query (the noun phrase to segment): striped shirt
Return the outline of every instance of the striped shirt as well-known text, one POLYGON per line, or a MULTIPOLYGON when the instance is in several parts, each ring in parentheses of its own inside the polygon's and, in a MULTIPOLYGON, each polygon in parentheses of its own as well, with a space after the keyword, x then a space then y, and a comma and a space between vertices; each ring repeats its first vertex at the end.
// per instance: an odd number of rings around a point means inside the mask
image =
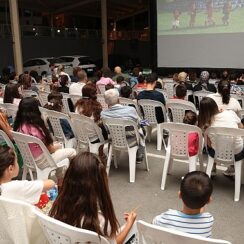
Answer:
POLYGON ((214 222, 214 218, 211 214, 206 212, 204 213, 193 215, 188 215, 176 210, 169 209, 169 210, 157 216, 153 219, 153 224, 164 227, 171 228, 184 232, 191 234, 196 234, 205 237, 211 237, 212 232, 212 227, 214 222))

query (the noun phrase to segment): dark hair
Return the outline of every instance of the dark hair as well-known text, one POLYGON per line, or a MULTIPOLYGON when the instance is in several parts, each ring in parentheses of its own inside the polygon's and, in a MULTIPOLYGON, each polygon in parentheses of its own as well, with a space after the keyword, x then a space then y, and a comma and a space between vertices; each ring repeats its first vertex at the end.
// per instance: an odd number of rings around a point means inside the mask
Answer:
POLYGON ((77 67, 74 67, 73 70, 73 76, 76 77, 78 72, 82 70, 82 67, 81 69, 78 65, 77 67))
POLYGON ((96 86, 93 84, 85 84, 87 85, 83 86, 82 91, 82 96, 86 98, 91 98, 89 99, 95 100, 97 99, 97 95, 96 86))
POLYGON ((194 171, 186 174, 181 182, 180 190, 181 192, 181 196, 184 203, 188 208, 193 209, 199 209, 206 205, 207 204, 209 200, 213 190, 213 186, 211 180, 207 174, 203 172, 199 171, 194 171))
POLYGON ((61 75, 60 77, 59 75, 60 81, 60 85, 63 87, 67 85, 68 81, 68 76, 66 75, 61 75))
POLYGON ((89 152, 81 152, 72 160, 65 174, 62 186, 56 199, 50 211, 50 216, 56 219, 73 226, 93 231, 101 235, 112 238, 115 238, 119 226, 115 214, 108 186, 108 180, 106 172, 106 168, 97 155, 89 152), (99 209, 104 217, 104 226, 100 227, 99 213, 99 209))
POLYGON ((9 76, 9 80, 14 80, 16 76, 16 73, 15 72, 11 72, 9 76))
POLYGON ((155 89, 162 89, 162 85, 161 82, 157 81, 156 84, 155 89))
POLYGON ((131 98, 130 97, 132 93, 132 88, 129 86, 123 86, 122 88, 121 86, 120 93, 121 97, 127 98, 131 98))
POLYGON ((156 80, 157 82, 158 77, 156 73, 153 73, 149 74, 146 78, 146 83, 149 84, 153 84, 156 80))
POLYGON ((45 137, 44 142, 45 145, 49 145, 53 143, 53 140, 50 134, 50 133, 46 127, 44 121, 41 116, 41 113, 39 109, 39 102, 36 98, 30 97, 26 97, 21 100, 16 116, 14 124, 14 131, 18 131, 23 124, 26 124, 31 125, 38 129, 42 131, 45 137))
POLYGON ((106 91, 110 89, 114 89, 114 85, 110 83, 105 85, 105 89, 106 91))
POLYGON ((187 110, 183 119, 183 123, 191 125, 196 125, 197 119, 197 114, 194 112, 190 110, 188 110, 188 112, 187 110))
POLYGON ((3 102, 6 103, 13 103, 14 98, 18 98, 21 99, 21 95, 19 94, 18 85, 16 84, 10 84, 10 83, 5 86, 4 97, 3 102))
POLYGON ((185 84, 181 84, 177 85, 175 90, 176 92, 176 97, 179 98, 184 98, 187 94, 187 88, 185 84))
POLYGON ((87 78, 87 73, 83 70, 82 69, 78 71, 77 74, 78 81, 82 81, 85 80, 86 76, 87 78))
POLYGON ((214 116, 219 113, 218 107, 216 103, 212 98, 208 97, 203 97, 203 98, 200 103, 199 109, 198 124, 199 127, 204 130, 211 126, 214 116))
POLYGON ((62 110, 63 105, 62 100, 63 97, 61 93, 54 91, 50 93, 47 98, 49 103, 45 104, 44 108, 51 110, 58 111, 56 112, 61 112, 62 110))
POLYGON ((138 83, 141 84, 145 83, 145 76, 143 75, 139 75, 137 79, 138 79, 138 83))
POLYGON ((230 98, 230 94, 231 86, 229 81, 227 80, 221 80, 218 84, 218 93, 221 94, 222 98, 223 105, 224 104, 229 104, 230 98))
POLYGON ((126 79, 122 76, 118 76, 116 79, 117 84, 120 84, 126 79))
POLYGON ((25 90, 30 88, 32 83, 31 76, 29 74, 25 74, 25 73, 21 76, 20 81, 20 82, 25 90))
POLYGON ((38 77, 38 75, 37 71, 33 70, 32 69, 29 73, 29 75, 35 79, 35 81, 38 77))
POLYGON ((111 70, 109 69, 111 68, 104 68, 100 71, 102 72, 102 76, 107 78, 111 78, 112 74, 111 70))
POLYGON ((13 149, 8 146, 1 146, 0 144, 0 178, 2 178, 5 170, 11 165, 14 165, 15 161, 16 155, 13 149))

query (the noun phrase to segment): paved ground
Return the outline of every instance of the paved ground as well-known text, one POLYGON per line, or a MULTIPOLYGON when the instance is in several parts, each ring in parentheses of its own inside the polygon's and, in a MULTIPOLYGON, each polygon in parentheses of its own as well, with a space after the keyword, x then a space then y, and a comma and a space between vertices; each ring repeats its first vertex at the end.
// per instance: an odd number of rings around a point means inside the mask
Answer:
MULTIPOLYGON (((145 171, 145 167, 144 164, 137 166, 135 183, 129 183, 128 158, 126 154, 122 154, 119 160, 119 168, 115 169, 111 165, 110 177, 110 187, 115 210, 120 223, 123 224, 123 213, 131 210, 138 206, 138 218, 146 221, 151 222, 154 216, 170 208, 175 209, 181 209, 181 202, 177 195, 181 178, 188 170, 188 165, 181 162, 176 162, 173 167, 172 175, 167 177, 166 191, 162 191, 160 187, 164 160, 162 156, 166 154, 163 152, 156 151, 156 141, 154 137, 151 143, 147 143, 147 150, 150 156, 148 157, 150 170, 149 172, 145 171)), ((222 171, 219 170, 217 175, 213 181, 214 185, 213 202, 207 206, 207 210, 214 216, 215 220, 213 231, 213 238, 225 239, 232 242, 234 244, 244 244, 244 185, 241 190, 241 198, 239 202, 233 202, 234 192, 234 182, 223 176, 222 171)))

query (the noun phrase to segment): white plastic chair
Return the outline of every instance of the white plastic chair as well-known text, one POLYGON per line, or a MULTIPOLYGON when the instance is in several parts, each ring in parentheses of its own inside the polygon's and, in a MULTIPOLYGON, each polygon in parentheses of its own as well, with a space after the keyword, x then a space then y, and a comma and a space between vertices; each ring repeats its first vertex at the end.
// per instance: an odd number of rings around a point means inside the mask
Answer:
POLYGON ((70 98, 73 103, 74 107, 75 106, 76 102, 83 97, 81 95, 69 94, 70 98))
MULTIPOLYGON (((116 151, 128 151, 129 157, 129 178, 131 183, 135 182, 136 159, 136 156, 139 145, 139 138, 140 136, 138 130, 138 125, 133 121, 129 120, 119 119, 103 118, 103 122, 107 127, 108 128, 111 139, 111 145, 109 149, 109 153, 107 163, 107 173, 109 174, 110 167, 112 158, 112 153, 116 151), (126 134, 126 128, 129 128, 127 127, 133 128, 133 130, 135 137, 135 142, 131 143, 134 145, 129 145, 126 134)), ((145 148, 145 154, 144 158, 145 164, 147 171, 149 171, 147 155, 146 149, 146 145, 145 148)), ((132 132, 131 129, 130 132, 132 132)), ((116 157, 116 155, 113 156, 116 157)))
POLYGON ((23 171, 22 180, 26 180, 27 172, 29 172, 32 181, 34 178, 32 172, 36 172, 38 181, 39 180, 44 180, 48 179, 50 173, 58 168, 61 168, 65 166, 68 167, 69 165, 69 160, 67 159, 60 161, 62 162, 55 163, 55 162, 52 157, 48 150, 44 144, 41 140, 35 137, 16 132, 13 131, 12 133, 15 141, 23 158, 24 166, 23 171), (34 159, 30 149, 29 144, 34 144, 32 143, 36 144, 40 147, 43 152, 42 156, 43 156, 42 160, 45 162, 45 166, 40 168, 36 163, 35 159, 34 159))
POLYGON ((103 94, 97 94, 97 100, 101 105, 103 110, 108 108, 108 106, 106 102, 105 103, 105 98, 103 94))
POLYGON ((98 154, 98 150, 100 146, 106 143, 102 134, 101 128, 90 118, 86 116, 74 113, 70 113, 71 119, 72 127, 76 136, 77 142, 77 149, 80 150, 80 149, 85 147, 89 147, 89 151, 93 153, 98 154), (95 143, 91 143, 94 136, 98 139, 99 142, 95 143))
POLYGON ((43 91, 39 91, 39 100, 42 106, 45 106, 48 102, 48 95, 51 93, 43 91))
POLYGON ((231 94, 231 97, 236 99, 240 104, 243 110, 244 108, 244 96, 239 95, 231 94))
POLYGON ((199 108, 200 103, 203 97, 205 97, 209 95, 209 94, 213 94, 212 92, 201 90, 202 91, 197 91, 193 92, 194 103, 195 103, 196 108, 199 108))
POLYGON ((167 96, 169 99, 173 97, 174 95, 174 85, 173 81, 166 81, 164 84, 164 89, 166 90, 167 96))
POLYGON ((34 91, 30 90, 22 90, 22 93, 23 97, 37 97, 35 98, 39 99, 38 93, 34 91))
POLYGON ((167 93, 166 90, 162 89, 154 89, 156 90, 163 94, 166 102, 167 102, 167 101, 169 98, 167 93))
POLYGON ((131 99, 127 98, 120 97, 119 100, 119 102, 121 105, 134 107, 136 110, 139 116, 141 117, 141 113, 139 108, 137 102, 131 99))
POLYGON ((104 94, 106 90, 105 87, 105 85, 103 84, 98 84, 97 87, 97 92, 100 94, 104 94))
POLYGON ((21 243, 26 244, 30 244, 34 243, 37 244, 41 244, 46 243, 47 240, 44 235, 41 226, 40 226, 36 217, 33 212, 33 206, 29 204, 24 202, 6 198, 2 196, 0 196, 0 243, 19 244, 21 243))
POLYGON ((165 123, 167 121, 166 112, 165 106, 160 102, 152 100, 146 99, 140 99, 142 100, 138 100, 138 105, 142 108, 144 116, 144 120, 145 119, 149 122, 150 126, 147 127, 147 136, 149 140, 151 139, 152 127, 156 127, 157 131, 157 150, 161 150, 162 147, 163 133, 161 126, 163 123, 158 124, 156 116, 156 109, 157 107, 161 108, 163 114, 164 120, 165 123))
POLYGON ((244 137, 244 130, 242 129, 231 128, 215 127, 211 127, 206 130, 205 135, 205 144, 207 149, 207 139, 211 137, 212 138, 210 139, 215 141, 215 154, 214 158, 208 155, 208 162, 206 172, 209 176, 210 178, 214 162, 217 163, 225 164, 229 165, 234 163, 235 173, 235 186, 234 201, 239 201, 240 195, 241 182, 242 164, 243 160, 237 161, 235 161, 235 141, 236 137, 244 137))
POLYGON ((169 168, 171 168, 173 163, 173 160, 184 160, 188 162, 189 162, 189 172, 194 171, 196 170, 197 166, 197 158, 199 155, 200 161, 200 165, 201 171, 203 168, 201 155, 202 149, 202 133, 201 129, 196 126, 181 123, 177 123, 172 122, 168 123, 163 123, 162 128, 163 129, 168 131, 169 133, 169 139, 166 148, 166 154, 163 171, 162 177, 161 188, 163 190, 165 190, 167 175, 169 171, 169 168), (188 137, 190 133, 197 133, 198 135, 199 141, 199 145, 197 154, 194 156, 189 157, 188 144, 188 137))
POLYGON ((71 98, 69 94, 65 93, 61 93, 63 97, 62 101, 63 105, 64 113, 69 114, 71 112, 70 109, 69 105, 69 101, 71 98))
POLYGON ((138 222, 137 220, 137 225, 139 237, 139 243, 142 244, 162 243, 169 244, 214 244, 212 243, 219 244, 232 244, 229 242, 224 240, 208 238, 205 238, 201 236, 186 233, 176 230, 169 228, 167 228, 150 224, 141 220, 139 220, 138 222))
POLYGON ((0 130, 0 139, 2 136, 3 139, 9 147, 15 150, 15 148, 12 142, 6 133, 2 130, 0 130))
POLYGON ((53 134, 56 140, 63 143, 66 148, 68 145, 68 141, 64 134, 61 124, 61 121, 62 119, 68 121, 73 132, 74 134, 74 128, 72 128, 72 123, 70 118, 67 114, 55 111, 42 108, 41 110, 40 108, 44 118, 46 115, 46 119, 48 119, 51 125, 53 132, 53 134))
POLYGON ((14 122, 18 109, 18 105, 9 103, 5 103, 0 105, 3 107, 4 107, 7 113, 8 117, 12 117, 12 118, 14 122))
POLYGON ((100 236, 96 233, 92 231, 87 230, 75 227, 72 226, 57 220, 46 215, 34 208, 34 212, 42 228, 45 235, 48 240, 48 243, 53 244, 73 244, 82 243, 103 244, 109 244, 109 242, 102 236, 100 236))
POLYGON ((192 103, 191 102, 180 99, 169 99, 167 103, 166 102, 166 107, 169 114, 169 110, 170 111, 172 116, 173 122, 183 123, 183 119, 185 115, 186 111, 190 110, 196 113, 197 111, 195 105, 192 103))

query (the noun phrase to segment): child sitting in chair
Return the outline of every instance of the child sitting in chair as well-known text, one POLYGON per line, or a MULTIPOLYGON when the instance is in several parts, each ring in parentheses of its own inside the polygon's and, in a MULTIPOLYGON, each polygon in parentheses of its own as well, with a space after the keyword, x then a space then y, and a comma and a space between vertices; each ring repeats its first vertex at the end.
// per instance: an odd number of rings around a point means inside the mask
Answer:
POLYGON ((169 209, 169 210, 157 216, 153 220, 153 224, 158 225, 164 227, 172 228, 187 233, 199 235, 205 237, 211 237, 211 233, 214 220, 213 216, 209 213, 204 211, 204 206, 211 201, 211 196, 213 189, 211 180, 206 173, 199 171, 194 171, 185 175, 181 183, 179 195, 183 202, 183 208, 181 211, 169 209))

